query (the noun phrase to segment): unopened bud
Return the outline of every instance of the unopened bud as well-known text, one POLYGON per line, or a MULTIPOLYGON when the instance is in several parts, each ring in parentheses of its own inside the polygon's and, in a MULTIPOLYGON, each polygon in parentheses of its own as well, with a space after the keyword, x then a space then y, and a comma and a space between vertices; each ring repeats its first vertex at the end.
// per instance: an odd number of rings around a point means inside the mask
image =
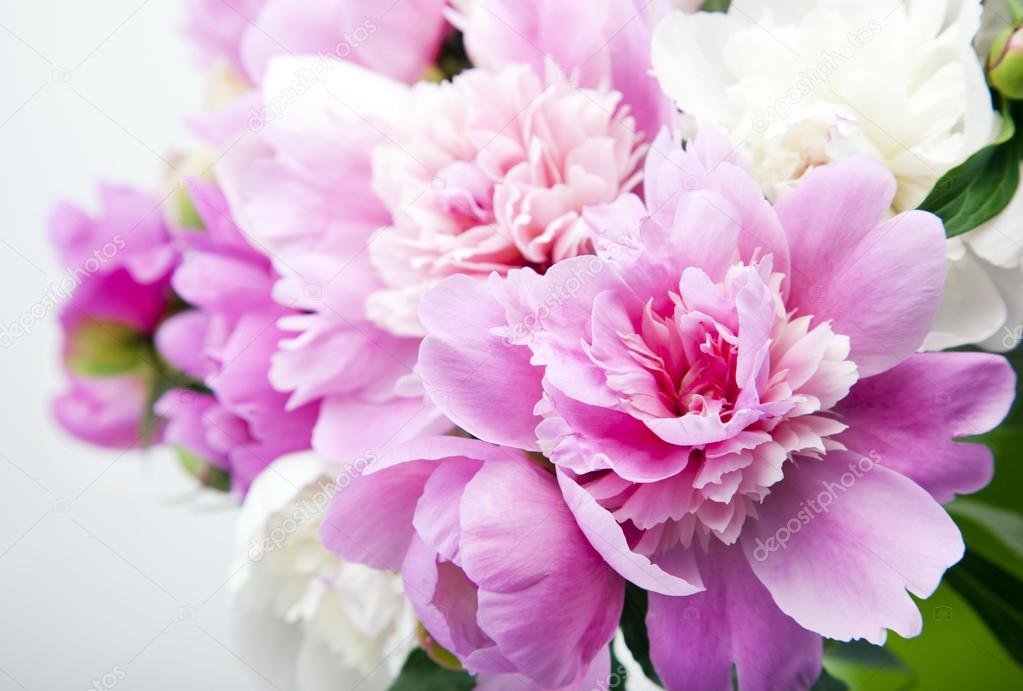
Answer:
POLYGON ((988 81, 995 89, 1008 98, 1016 100, 1023 99, 1023 30, 1010 27, 1001 33, 992 46, 988 61, 988 81))

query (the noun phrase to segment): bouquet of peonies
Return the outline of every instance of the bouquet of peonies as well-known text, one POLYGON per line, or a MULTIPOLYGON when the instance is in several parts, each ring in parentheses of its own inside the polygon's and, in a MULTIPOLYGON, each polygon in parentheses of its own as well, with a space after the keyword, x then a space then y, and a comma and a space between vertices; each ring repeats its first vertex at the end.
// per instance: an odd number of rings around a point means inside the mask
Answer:
POLYGON ((241 644, 254 655, 276 655, 288 687, 411 689, 665 689, 702 691, 879 688, 877 678, 897 677, 898 688, 939 688, 909 638, 929 635, 945 609, 914 598, 955 597, 957 625, 998 640, 998 664, 972 673, 979 688, 1009 688, 1023 664, 1023 521, 1018 502, 1023 413, 1012 413, 1023 324, 1023 130, 1023 1, 967 0, 674 0, 190 0, 188 28, 211 76, 211 108, 191 121, 204 145, 177 157, 173 178, 158 192, 106 185, 98 216, 62 205, 52 219, 53 242, 82 280, 62 310, 69 389, 54 405, 61 425, 84 440, 113 448, 168 444, 200 482, 242 500, 234 589, 241 644))

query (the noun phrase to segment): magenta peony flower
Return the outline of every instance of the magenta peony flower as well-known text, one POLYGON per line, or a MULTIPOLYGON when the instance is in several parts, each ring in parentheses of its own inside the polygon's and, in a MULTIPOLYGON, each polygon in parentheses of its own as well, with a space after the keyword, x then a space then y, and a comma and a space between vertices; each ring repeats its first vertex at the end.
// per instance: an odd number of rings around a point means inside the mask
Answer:
POLYGON ((471 673, 498 674, 504 683, 489 688, 566 688, 585 679, 606 678, 609 665, 608 646, 618 624, 623 604, 623 581, 588 543, 563 502, 554 476, 520 453, 476 441, 451 437, 434 437, 396 448, 376 461, 360 476, 342 479, 321 531, 325 544, 343 558, 380 569, 401 570, 406 594, 433 640, 458 656, 471 673))
POLYGON ((515 64, 496 72, 473 69, 444 84, 420 84, 414 88, 407 108, 411 114, 373 153, 374 188, 393 219, 370 246, 373 262, 388 288, 369 298, 368 316, 390 332, 417 336, 423 333, 416 314, 421 295, 441 278, 458 273, 479 276, 525 266, 546 267, 557 261, 592 251, 582 212, 587 206, 609 203, 638 184, 637 166, 641 155, 640 139, 618 93, 604 89, 581 89, 571 83, 557 80, 545 85, 529 67, 515 64))
POLYGON ((398 0, 388 3, 372 3, 361 0, 188 0, 186 32, 199 47, 207 63, 222 60, 257 84, 262 82, 269 59, 278 55, 320 55, 332 59, 344 59, 409 83, 422 78, 437 56, 447 28, 443 15, 446 0, 398 0))
POLYGON ((889 628, 906 637, 919 633, 922 619, 908 592, 926 598, 964 551, 959 531, 938 503, 984 486, 992 474, 991 455, 984 447, 950 440, 990 430, 1005 416, 1014 395, 1014 375, 1004 359, 977 353, 916 354, 940 301, 945 272, 944 235, 938 218, 914 211, 884 220, 896 187, 891 174, 859 157, 816 170, 773 208, 720 136, 706 134, 684 152, 662 136, 647 159, 644 203, 632 195, 588 214, 599 256, 561 261, 541 276, 528 267, 482 283, 462 275, 447 279, 425 298, 421 316, 428 333, 420 353, 424 386, 451 420, 482 440, 542 452, 554 463, 565 499, 595 550, 624 577, 651 592, 648 617, 653 662, 668 688, 729 688, 733 663, 743 688, 809 688, 820 671, 821 636, 882 642, 889 628))
POLYGON ((220 189, 208 183, 197 183, 191 195, 204 229, 178 232, 184 260, 171 280, 176 293, 194 308, 173 316, 161 326, 156 339, 160 353, 178 369, 208 386, 213 396, 186 390, 171 390, 157 403, 157 412, 168 419, 167 440, 230 472, 233 486, 244 493, 255 476, 272 461, 286 453, 308 449, 318 406, 311 404, 288 409, 288 396, 273 389, 268 378, 271 360, 283 335, 276 322, 296 312, 273 302, 270 295, 275 276, 268 259, 247 242, 234 223, 220 189))
POLYGON ((117 448, 127 448, 156 440, 158 429, 144 430, 151 388, 154 382, 152 336, 160 320, 166 315, 171 300, 170 275, 179 258, 164 220, 158 199, 134 188, 103 185, 100 190, 103 211, 94 217, 67 203, 59 205, 54 211, 49 229, 67 273, 54 291, 65 299, 60 308, 60 319, 64 334, 64 361, 71 380, 71 390, 54 400, 54 413, 60 424, 72 434, 90 443, 117 448))

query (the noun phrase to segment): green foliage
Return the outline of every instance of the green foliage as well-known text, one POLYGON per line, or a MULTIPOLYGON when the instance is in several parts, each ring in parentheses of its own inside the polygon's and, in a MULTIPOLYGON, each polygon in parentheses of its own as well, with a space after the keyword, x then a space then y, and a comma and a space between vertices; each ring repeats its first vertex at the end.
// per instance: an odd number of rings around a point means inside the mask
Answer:
POLYGON ((69 347, 66 359, 68 366, 77 374, 93 377, 104 377, 122 375, 138 370, 146 361, 146 338, 132 327, 116 322, 90 319, 84 321, 75 327, 69 338, 69 347))
POLYGON ((230 476, 226 471, 211 464, 205 460, 178 446, 176 450, 179 463, 189 474, 193 476, 204 486, 222 492, 230 492, 230 476))
POLYGON ((963 163, 940 178, 931 192, 919 207, 923 210, 933 212, 944 220, 947 237, 954 237, 977 227, 1001 213, 1012 199, 1019 184, 1020 174, 1020 163, 1023 158, 1023 133, 1016 128, 1014 121, 1020 117, 1019 109, 1006 106, 1003 110, 1003 124, 1001 132, 994 142, 980 150, 963 163))
POLYGON ((702 11, 711 12, 727 12, 731 3, 731 0, 707 0, 701 8, 702 11))
POLYGON ((663 686, 650 660, 649 640, 645 622, 648 598, 647 592, 628 582, 626 588, 625 600, 621 622, 621 628, 625 642, 633 656, 647 677, 656 683, 663 686))
POLYGON ((468 691, 474 688, 476 683, 473 677, 464 671, 454 671, 440 666, 436 663, 420 648, 416 648, 408 657, 398 677, 390 687, 388 691, 468 691))

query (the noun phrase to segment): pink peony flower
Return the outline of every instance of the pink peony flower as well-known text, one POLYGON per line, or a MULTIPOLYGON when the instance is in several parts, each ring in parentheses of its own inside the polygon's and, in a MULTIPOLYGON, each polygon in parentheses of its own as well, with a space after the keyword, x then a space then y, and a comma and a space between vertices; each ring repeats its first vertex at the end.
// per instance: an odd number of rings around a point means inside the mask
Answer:
POLYGON ((855 158, 810 172, 803 184, 772 207, 721 136, 707 134, 684 152, 662 136, 647 159, 644 203, 632 195, 588 214, 599 256, 561 261, 541 276, 528 267, 483 283, 461 275, 448 279, 427 296, 420 316, 429 333, 420 352, 420 369, 426 389, 451 420, 482 440, 544 453, 555 465, 564 497, 595 550, 624 577, 651 592, 648 617, 653 661, 668 688, 728 688, 733 663, 745 688, 808 688, 820 673, 821 636, 883 643, 888 628, 906 637, 920 633, 922 619, 908 592, 926 598, 964 551, 959 531, 938 503, 980 488, 990 480, 993 462, 985 447, 950 440, 990 430, 1005 416, 1014 395, 1014 375, 1004 359, 977 353, 916 354, 941 299, 945 270, 942 224, 932 215, 913 211, 885 221, 896 187, 890 173, 867 159, 855 158), (709 616, 686 617, 687 607, 709 616))
POLYGON ((222 59, 257 85, 262 82, 269 59, 278 55, 322 55, 328 58, 348 60, 410 84, 421 78, 436 58, 447 28, 442 12, 447 0, 398 0, 388 3, 371 3, 360 0, 190 0, 187 9, 186 32, 199 47, 207 63, 222 59))
MULTIPOLYGON (((622 93, 631 110, 637 128, 650 142, 662 126, 669 125, 675 111, 650 73, 652 29, 674 4, 665 0, 534 0, 528 3, 517 0, 454 0, 456 11, 450 12, 452 23, 462 31, 467 52, 476 67, 498 69, 517 63, 531 66, 538 76, 544 77, 552 60, 567 74, 577 75, 580 85, 591 88, 609 86, 622 93)), ((693 11, 703 3, 686 0, 678 8, 693 11)))
POLYGON ((373 153, 374 188, 391 214, 391 222, 370 245, 373 262, 387 287, 370 298, 367 308, 371 319, 391 332, 404 335, 423 335, 416 314, 420 296, 440 279, 458 273, 480 276, 529 265, 542 270, 557 261, 592 251, 582 212, 588 206, 608 203, 635 186, 641 150, 631 117, 620 110, 621 94, 603 89, 581 89, 563 80, 546 84, 526 66, 514 65, 496 72, 475 70, 463 73, 447 84, 419 84, 410 95, 409 116, 373 153))
POLYGON ((288 409, 288 396, 275 390, 268 379, 271 360, 283 335, 276 322, 295 311, 274 303, 270 294, 275 278, 270 261, 244 238, 234 223, 220 189, 201 182, 191 194, 204 229, 183 231, 178 234, 184 259, 172 278, 175 291, 194 308, 177 314, 162 325, 156 339, 159 352, 178 369, 208 386, 212 395, 177 389, 169 392, 157 403, 157 412, 168 419, 167 440, 230 472, 233 486, 244 493, 255 476, 272 461, 286 453, 308 449, 318 407, 315 403, 288 409))
MULTIPOLYGON (((389 221, 387 210, 371 190, 371 151, 383 137, 375 125, 381 113, 398 111, 393 102, 405 96, 406 87, 356 67, 335 65, 325 86, 332 93, 344 93, 352 108, 342 107, 329 93, 311 92, 260 133, 241 143, 226 156, 217 173, 230 200, 231 210, 246 234, 272 257, 279 278, 273 290, 277 303, 295 307, 277 326, 286 334, 270 367, 270 379, 278 390, 289 393, 288 409, 318 403, 320 411, 312 437, 313 448, 335 462, 349 462, 371 451, 427 431, 440 433, 450 426, 414 385, 406 385, 416 361, 420 339, 397 336, 377 327, 366 317, 365 302, 372 293, 385 287, 371 266, 367 247, 374 232, 389 221)), ((277 60, 266 85, 269 94, 296 69, 296 62, 277 60)))
POLYGON ((153 378, 152 336, 160 320, 166 315, 171 300, 170 273, 179 260, 157 198, 132 187, 101 186, 102 211, 95 217, 65 202, 54 210, 50 226, 51 236, 67 271, 57 290, 65 299, 60 308, 60 319, 64 334, 64 361, 71 380, 71 390, 54 400, 54 414, 62 426, 77 437, 94 444, 125 449, 155 440, 158 430, 144 430, 153 378))
POLYGON ((554 476, 520 453, 476 441, 451 437, 422 439, 386 453, 361 475, 340 484, 321 531, 326 546, 343 558, 380 569, 401 570, 406 592, 422 624, 437 643, 457 655, 471 674, 498 674, 505 684, 490 688, 577 688, 576 682, 608 676, 608 646, 619 622, 623 601, 623 581, 588 543, 564 505, 554 476))

